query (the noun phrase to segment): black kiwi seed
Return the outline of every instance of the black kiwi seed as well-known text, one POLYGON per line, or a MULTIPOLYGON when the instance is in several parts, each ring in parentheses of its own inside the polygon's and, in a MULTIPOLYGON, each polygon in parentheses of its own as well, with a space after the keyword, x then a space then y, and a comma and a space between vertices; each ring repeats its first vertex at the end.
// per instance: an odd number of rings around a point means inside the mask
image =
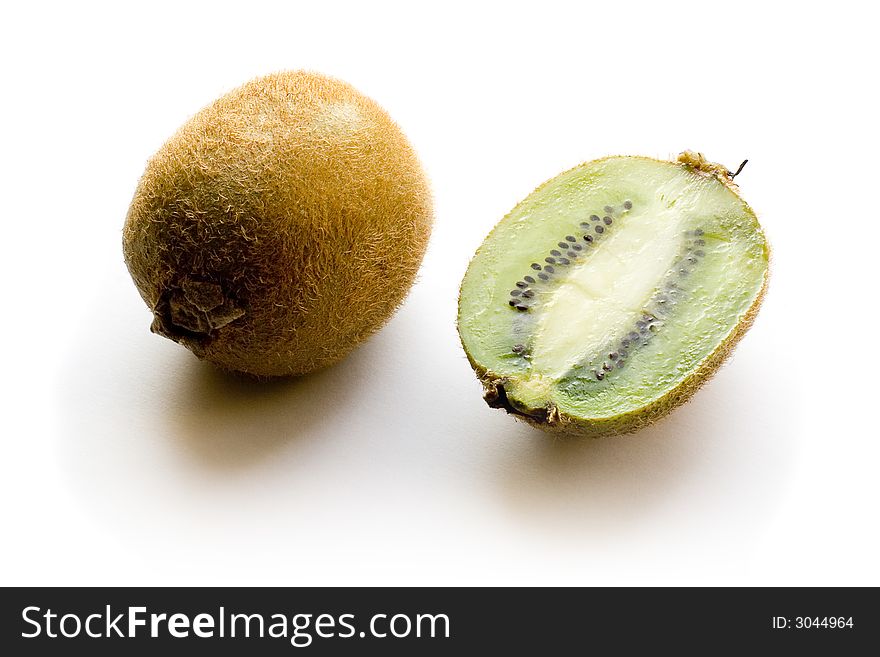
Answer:
POLYGON ((551 257, 547 257, 546 259, 545 257, 545 262, 549 264, 555 264, 556 260, 555 258, 551 257))
POLYGON ((619 353, 618 355, 620 360, 624 359, 627 357, 628 353, 627 351, 622 349, 619 353))
POLYGON ((554 249, 550 251, 550 252, 552 256, 561 256, 561 252, 555 249, 554 249))
POLYGON ((606 371, 610 371, 614 368, 606 362, 607 363, 603 363, 603 369, 606 371))
POLYGON ((640 329, 645 328, 643 327, 647 326, 647 322, 643 320, 640 320, 636 322, 636 327, 640 329))
POLYGON ((566 258, 562 257, 564 258, 559 258, 559 263, 563 265, 569 265, 571 261, 567 258, 566 258))
POLYGON ((577 258, 577 253, 576 255, 575 251, 568 251, 566 255, 570 258, 573 259, 577 258))
POLYGON ((630 210, 632 207, 632 202, 628 200, 624 202, 623 206, 626 210, 630 210))
POLYGON ((524 281, 531 284, 535 283, 535 279, 533 277, 529 276, 524 276, 524 281))
POLYGON ((521 344, 517 344, 512 347, 512 351, 515 353, 519 354, 525 351, 525 346, 521 344))
POLYGON ((571 235, 567 235, 569 236, 566 236, 565 240, 569 242, 575 242, 577 241, 575 237, 571 235))
POLYGON ((528 290, 523 291, 522 296, 525 298, 530 298, 534 297, 534 291, 530 289, 526 289, 528 290))
POLYGON ((544 271, 551 274, 555 273, 555 269, 551 266, 549 265, 545 265, 544 267, 544 271))
POLYGON ((530 267, 534 270, 540 270, 542 266, 536 263, 532 263, 530 267))
POLYGON ((510 299, 508 302, 510 306, 515 306, 517 305, 517 301, 514 299, 510 299))
POLYGON ((549 276, 546 274, 542 272, 543 273, 539 273, 538 276, 541 280, 545 281, 549 280, 549 276))
POLYGON ((510 295, 514 297, 519 296, 522 294, 522 290, 518 289, 517 289, 510 291, 510 295))
POLYGON ((601 225, 596 225, 595 228, 596 233, 598 233, 600 234, 604 232, 604 227, 601 225))
POLYGON ((557 246, 561 249, 565 249, 569 247, 568 246, 565 242, 560 241, 557 246))
POLYGON ((607 216, 603 217, 603 222, 607 225, 611 225, 612 223, 612 219, 610 216, 607 216))
POLYGON ((693 264, 697 262, 697 258, 693 256, 690 256, 687 258, 688 262, 689 262, 693 264))
POLYGON ((635 341, 639 339, 639 335, 635 332, 630 332, 627 337, 631 340, 629 341, 635 341))
POLYGON ((590 220, 595 222, 599 221, 599 219, 598 215, 594 215, 596 214, 590 216, 590 220))
POLYGON ((605 376, 604 372, 600 371, 595 371, 594 373, 597 380, 603 380, 605 376))
POLYGON ((589 227, 589 223, 585 221, 584 222, 580 222, 580 227, 585 228, 589 227))
POLYGON ((523 281, 518 281, 515 285, 519 288, 523 288, 523 289, 527 287, 527 283, 523 281))
POLYGON ((701 257, 705 256, 705 251, 701 250, 697 250, 695 253, 696 256, 701 257))
POLYGON ((604 208, 604 212, 607 214, 612 214, 614 210, 613 209, 611 206, 607 206, 607 204, 604 208))
POLYGON ((621 345, 624 347, 628 347, 630 343, 630 341, 628 338, 624 338, 621 342, 621 345))
POLYGON ((572 245, 572 249, 573 249, 576 251, 581 251, 582 249, 581 245, 577 244, 573 244, 575 245, 572 245))
POLYGON ((618 356, 617 352, 610 352, 608 355, 609 359, 612 360, 617 360, 618 356))
POLYGON ((699 239, 695 241, 695 244, 698 246, 705 246, 706 243, 704 239, 699 239))
POLYGON ((528 308, 529 307, 521 304, 520 305, 516 305, 515 308, 519 311, 526 311, 528 308))
POLYGON ((584 240, 588 242, 591 242, 595 239, 590 235, 584 235, 584 240))

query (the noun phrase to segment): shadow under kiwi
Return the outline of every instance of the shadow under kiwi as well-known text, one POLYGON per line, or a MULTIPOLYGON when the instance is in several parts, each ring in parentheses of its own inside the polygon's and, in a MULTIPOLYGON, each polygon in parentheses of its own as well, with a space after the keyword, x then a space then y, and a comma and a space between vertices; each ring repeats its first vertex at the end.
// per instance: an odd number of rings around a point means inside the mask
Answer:
POLYGON ((172 430, 170 436, 183 450, 206 467, 214 469, 231 469, 247 467, 268 458, 286 444, 309 434, 316 423, 330 411, 330 400, 339 400, 338 394, 328 396, 325 386, 332 386, 338 375, 332 367, 306 376, 265 379, 259 379, 223 370, 209 363, 192 359, 187 362, 188 371, 182 376, 170 420, 172 430))
POLYGON ((651 426, 632 434, 598 439, 559 438, 528 427, 508 434, 513 447, 493 476, 503 505, 514 518, 532 527, 567 534, 594 534, 603 529, 619 530, 651 523, 651 518, 668 518, 661 508, 688 510, 673 521, 683 526, 704 526, 753 521, 771 509, 791 463, 796 431, 783 408, 771 409, 773 387, 781 383, 766 376, 759 380, 751 376, 746 362, 735 367, 725 368, 687 403, 651 426))
POLYGON ((123 276, 108 276, 108 287, 98 290, 89 311, 70 339, 55 389, 57 408, 56 433, 53 448, 72 498, 101 526, 129 535, 139 547, 167 538, 169 530, 178 536, 190 536, 223 522, 232 502, 253 503, 271 483, 289 500, 308 496, 309 484, 295 477, 312 471, 311 464, 319 462, 329 438, 344 437, 350 408, 369 392, 377 365, 395 345, 386 330, 375 336, 340 363, 307 376, 261 380, 231 374, 195 358, 187 350, 147 331, 150 319, 123 276), (86 319, 103 317, 100 332, 86 319), (201 527, 193 524, 194 517, 204 518, 201 527))

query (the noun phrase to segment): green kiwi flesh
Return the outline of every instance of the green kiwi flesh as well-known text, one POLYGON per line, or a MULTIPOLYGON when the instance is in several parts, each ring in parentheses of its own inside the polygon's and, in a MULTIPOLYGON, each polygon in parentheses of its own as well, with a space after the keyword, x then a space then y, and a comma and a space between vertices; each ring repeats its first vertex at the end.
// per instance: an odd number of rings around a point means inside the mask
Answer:
POLYGON ((630 432, 651 423, 688 399, 717 369, 754 320, 768 281, 769 247, 753 210, 739 197, 730 172, 695 153, 685 152, 674 162, 638 157, 611 157, 583 164, 546 182, 511 211, 487 237, 470 264, 460 290, 458 328, 465 351, 483 385, 485 401, 545 429, 592 436, 630 432))

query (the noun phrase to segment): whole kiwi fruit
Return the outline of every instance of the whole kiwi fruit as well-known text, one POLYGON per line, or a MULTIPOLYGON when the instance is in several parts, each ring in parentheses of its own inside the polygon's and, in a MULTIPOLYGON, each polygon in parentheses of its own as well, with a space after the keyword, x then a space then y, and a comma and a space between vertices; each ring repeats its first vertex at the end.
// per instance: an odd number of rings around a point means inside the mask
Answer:
POLYGON ((131 276, 154 317, 151 330, 184 345, 199 357, 227 369, 262 377, 305 374, 340 360, 386 322, 410 289, 424 254, 433 224, 429 185, 417 157, 401 130, 381 107, 345 82, 309 72, 282 72, 255 79, 216 100, 187 121, 149 161, 132 200, 123 231, 124 258, 131 276))

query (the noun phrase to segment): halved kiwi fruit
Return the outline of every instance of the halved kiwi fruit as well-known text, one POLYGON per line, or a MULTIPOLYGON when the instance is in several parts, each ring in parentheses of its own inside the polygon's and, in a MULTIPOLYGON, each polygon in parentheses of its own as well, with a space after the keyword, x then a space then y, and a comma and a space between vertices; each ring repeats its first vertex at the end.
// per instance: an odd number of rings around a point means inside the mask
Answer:
POLYGON ((432 224, 431 192, 419 162, 404 134, 383 109, 343 81, 300 71, 278 73, 253 80, 224 96, 195 115, 151 158, 130 206, 123 231, 124 259, 139 291, 154 315, 152 330, 183 345, 199 356, 224 368, 261 376, 300 375, 338 361, 388 320, 411 286, 425 251, 432 224))
POLYGON ((651 423, 688 399, 717 369, 754 320, 768 282, 769 247, 754 212, 739 196, 731 172, 696 153, 683 152, 675 162, 639 157, 610 157, 583 164, 546 182, 509 213, 487 237, 470 264, 460 290, 458 328, 465 352, 483 385, 486 402, 544 429, 595 436, 629 432, 651 423))

